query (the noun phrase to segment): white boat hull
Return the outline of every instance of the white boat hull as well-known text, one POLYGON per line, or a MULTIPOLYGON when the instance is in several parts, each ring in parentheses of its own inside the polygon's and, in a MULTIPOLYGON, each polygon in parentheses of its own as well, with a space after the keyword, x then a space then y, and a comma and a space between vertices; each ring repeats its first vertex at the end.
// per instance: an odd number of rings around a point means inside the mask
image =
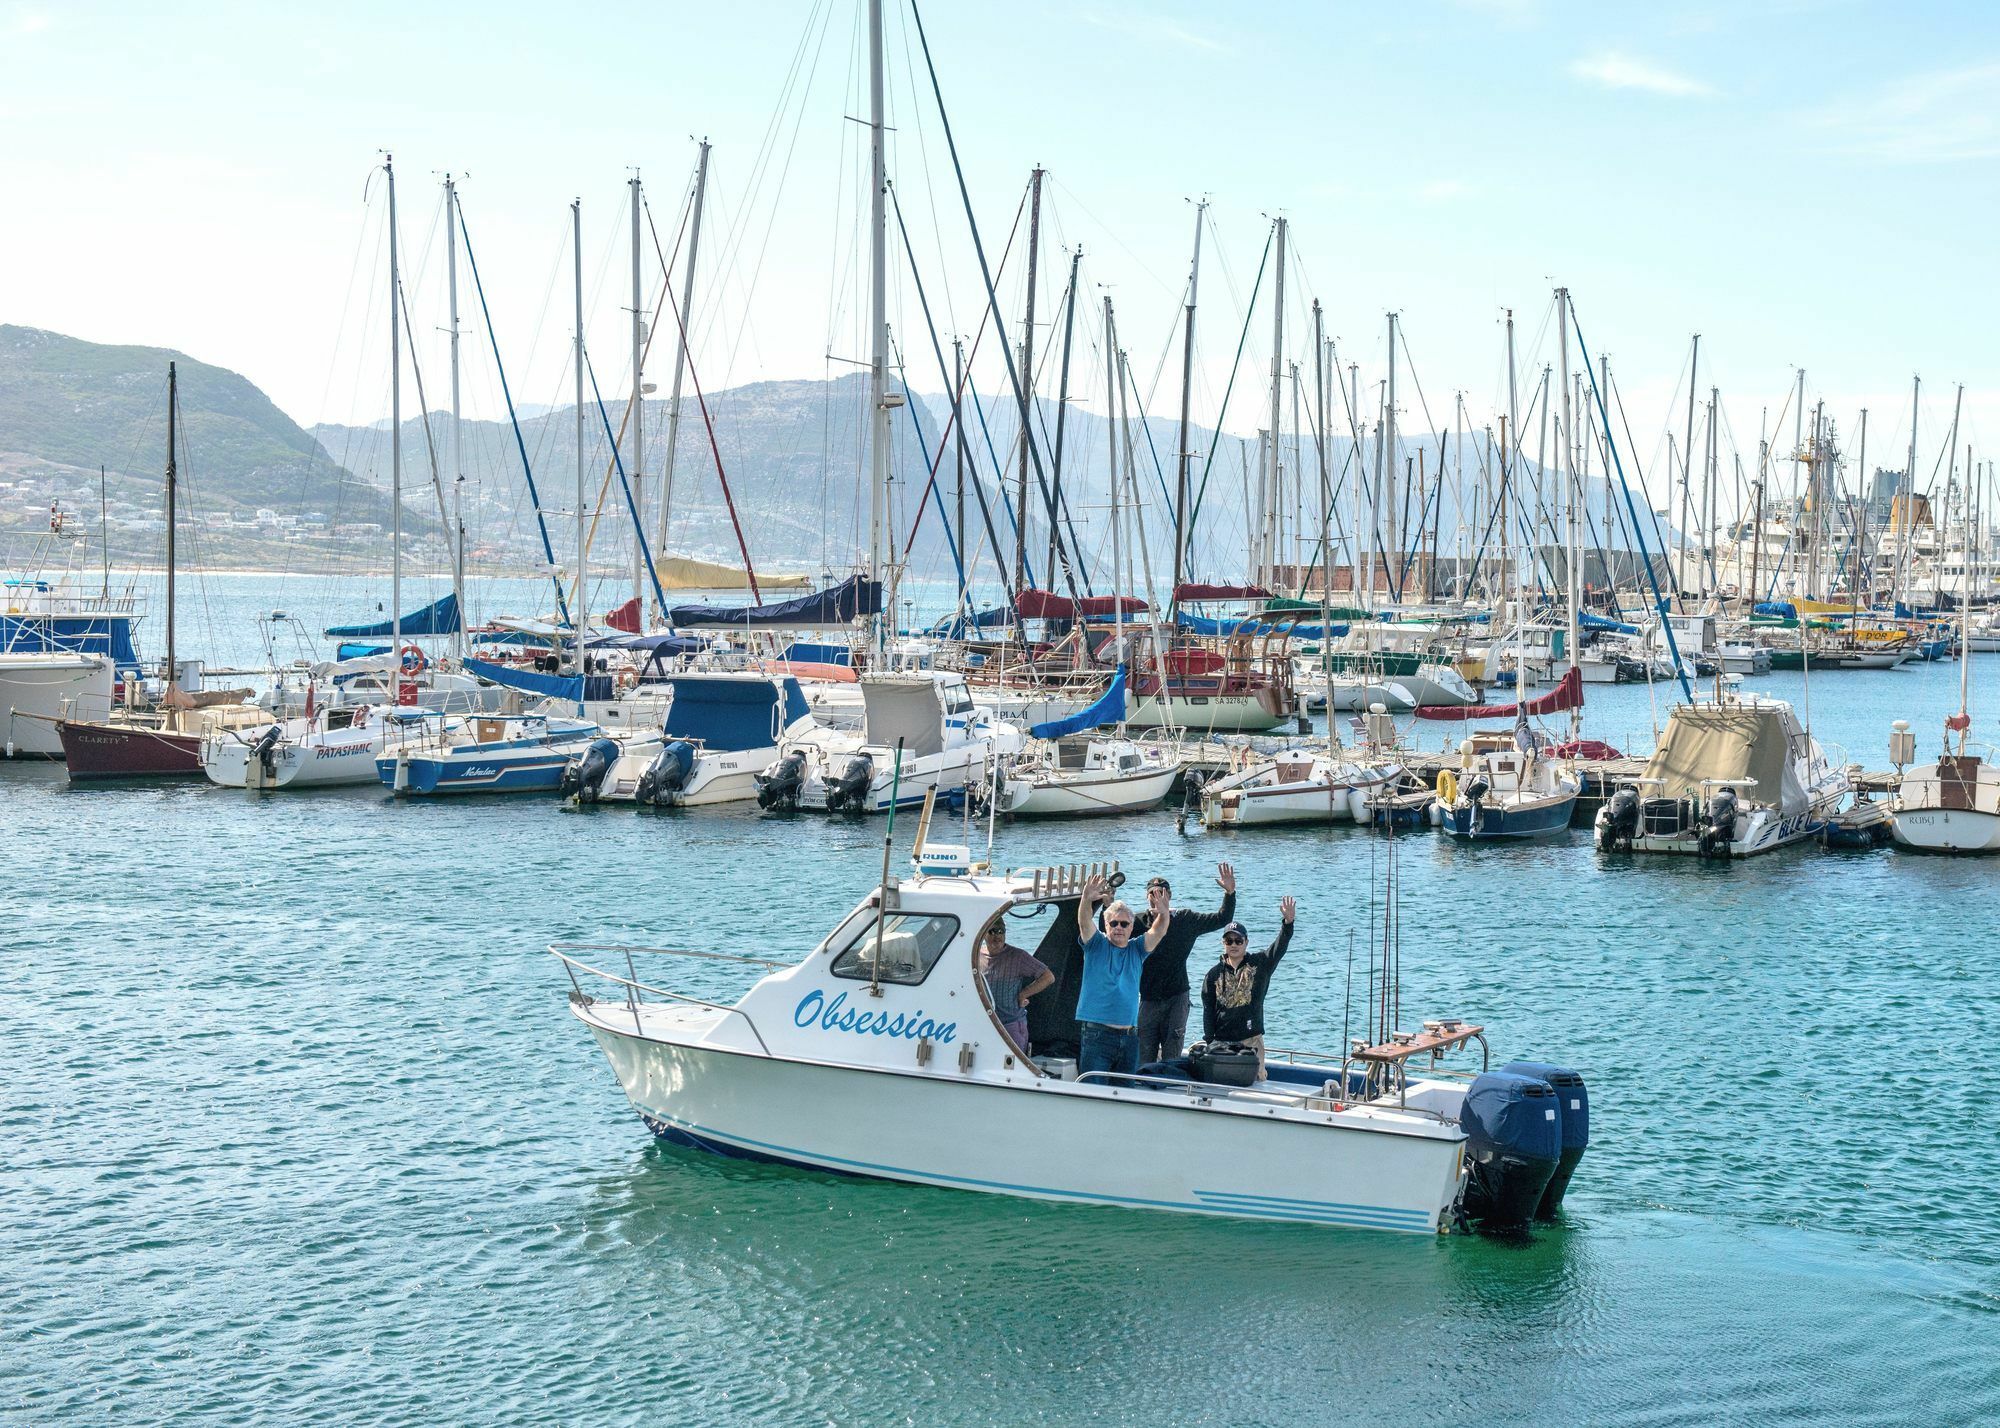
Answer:
POLYGON ((1270 768, 1253 770, 1211 784, 1203 791, 1203 824, 1211 829, 1305 823, 1366 822, 1368 797, 1394 784, 1401 772, 1399 765, 1352 770, 1331 776, 1310 777, 1280 781, 1269 776, 1270 768))
POLYGON ((372 785, 380 782, 376 761, 385 750, 385 731, 379 727, 314 733, 301 740, 285 739, 272 749, 272 770, 266 775, 252 748, 259 730, 235 731, 210 736, 203 745, 203 769, 210 781, 225 787, 269 789, 372 785))
POLYGON ((63 751, 55 721, 69 711, 69 718, 105 718, 112 706, 114 677, 113 661, 100 655, 55 653, 0 654, 0 750, 8 757, 63 758, 63 751))
MULTIPOLYGON (((940 1055, 932 1070, 888 1071, 846 1067, 638 1037, 615 1029, 616 1003, 574 1008, 597 1039, 632 1104, 653 1131, 679 1142, 797 1166, 926 1185, 1052 1201, 1429 1234, 1438 1232, 1460 1189, 1463 1142, 1455 1126, 1416 1124, 1398 1133, 1335 1127, 1332 1117, 1278 1123, 1256 1108, 1236 1114, 1020 1072, 1011 1084, 960 1077, 955 1056, 940 1055)), ((980 1058, 1001 1057, 997 1034, 974 1052, 980 1058)))
POLYGON ((1897 812, 1892 818, 1891 831, 1897 845, 1919 851, 1968 854, 1988 854, 2000 852, 2000 814, 1967 809, 1927 809, 1897 812))
MULTIPOLYGON (((698 807, 756 800, 755 775, 780 756, 778 747, 759 750, 697 755, 691 774, 675 800, 675 806, 698 807)), ((600 802, 635 802, 639 781, 654 762, 662 746, 656 734, 653 744, 643 752, 627 752, 615 762, 596 800, 600 802)))
POLYGON ((1163 714, 1159 699, 1150 695, 1135 697, 1132 702, 1132 713, 1128 723, 1131 728, 1148 729, 1171 727, 1197 734, 1238 732, 1245 733, 1267 732, 1287 723, 1287 716, 1273 713, 1253 694, 1218 694, 1204 695, 1170 696, 1163 714))
POLYGON ((1133 773, 1089 769, 1032 779, 1010 778, 1003 782, 1001 810, 1012 817, 1114 815, 1155 809, 1165 800, 1179 771, 1176 766, 1133 773))

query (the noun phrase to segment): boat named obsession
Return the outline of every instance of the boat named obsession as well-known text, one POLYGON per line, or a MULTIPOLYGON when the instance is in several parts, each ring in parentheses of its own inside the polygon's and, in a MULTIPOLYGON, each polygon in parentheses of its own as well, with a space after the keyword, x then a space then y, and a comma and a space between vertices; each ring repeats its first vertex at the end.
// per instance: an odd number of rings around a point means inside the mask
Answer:
POLYGON ((1242 1086, 1201 1079, 1185 1062, 1153 1064, 1134 1076, 1074 1072, 1081 962, 1076 912, 1088 874, 1110 866, 967 874, 969 850, 919 845, 918 873, 901 881, 886 878, 795 966, 711 950, 677 954, 763 966, 768 972, 733 1005, 691 996, 592 966, 608 948, 555 946, 571 978, 570 1011, 595 1037, 643 1122, 666 1141, 742 1157, 937 1186, 1055 1201, 1430 1234, 1469 1220, 1494 1226, 1552 1217, 1587 1139, 1587 1094, 1576 1072, 1538 1063, 1453 1074, 1444 1058, 1486 1046, 1480 1026, 1444 1020, 1338 1054, 1272 1051, 1263 1075, 1242 1086), (1034 951, 1058 980, 1029 1010, 1032 1058, 1002 1030, 976 963, 979 936, 997 922, 1034 951))

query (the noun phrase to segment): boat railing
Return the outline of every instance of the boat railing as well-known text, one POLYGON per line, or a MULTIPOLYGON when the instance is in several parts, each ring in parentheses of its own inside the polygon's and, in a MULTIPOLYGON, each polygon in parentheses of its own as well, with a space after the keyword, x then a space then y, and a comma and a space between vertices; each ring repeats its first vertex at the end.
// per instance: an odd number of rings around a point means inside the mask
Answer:
POLYGON ((643 1035, 640 1009, 648 995, 667 1001, 743 1017, 765 1056, 773 1054, 752 1017, 740 1007, 724 1004, 642 982, 636 975, 635 954, 648 954, 747 964, 781 970, 794 964, 732 954, 620 944, 576 943, 553 943, 546 949, 563 963, 572 983, 571 1003, 592 1006, 601 1000, 584 990, 579 972, 623 989, 625 1005, 633 1018, 635 1031, 643 1035), (574 953, 620 953, 628 964, 625 977, 584 961, 574 953))
MULTIPOLYGON (((1329 1095, 1326 1089, 1282 1089, 1268 1085, 1237 1087, 1219 1083, 1109 1071, 1092 1071, 1076 1076, 1075 1082, 1107 1087, 1114 1090, 1125 1087, 1181 1092, 1189 1099, 1205 1105, 1221 1100, 1267 1107, 1276 1104, 1299 1110, 1326 1109, 1329 1103, 1338 1110, 1379 1104, 1378 1098, 1361 1099, 1345 1092, 1329 1095)), ((1402 1103, 1393 1108, 1400 1112, 1430 1118, 1449 1124, 1452 1118, 1430 1108, 1402 1103)), ((1350 1085, 1344 1070, 1328 1076, 1329 1085, 1338 1080, 1342 1086, 1350 1085)), ((1323 1057, 1331 1069, 1339 1067, 1335 1058, 1323 1057)), ((1457 1074, 1441 1068, 1438 1075, 1457 1074)))

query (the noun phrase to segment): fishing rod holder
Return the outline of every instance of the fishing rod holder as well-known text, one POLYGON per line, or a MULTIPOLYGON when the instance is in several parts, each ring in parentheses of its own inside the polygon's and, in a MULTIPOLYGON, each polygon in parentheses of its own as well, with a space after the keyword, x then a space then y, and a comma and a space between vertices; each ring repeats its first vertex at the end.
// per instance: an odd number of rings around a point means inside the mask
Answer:
POLYGON ((1057 865, 1027 870, 1031 880, 1031 900, 1043 901, 1081 894, 1085 883, 1092 877, 1103 877, 1110 889, 1115 891, 1127 881, 1116 859, 1109 862, 1095 862, 1057 865))

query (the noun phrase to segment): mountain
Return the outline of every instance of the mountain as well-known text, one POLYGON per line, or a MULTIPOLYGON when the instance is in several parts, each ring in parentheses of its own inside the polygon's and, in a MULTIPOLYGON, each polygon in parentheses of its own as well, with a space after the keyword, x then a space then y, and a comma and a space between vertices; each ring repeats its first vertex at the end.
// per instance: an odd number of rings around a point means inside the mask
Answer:
MULTIPOLYGON (((107 510, 114 559, 157 561, 162 547, 167 364, 177 364, 183 441, 179 474, 186 519, 208 542, 207 555, 262 560, 299 544, 301 521, 325 528, 327 542, 335 525, 386 524, 388 501, 331 459, 321 443, 285 415, 249 379, 166 348, 93 343, 38 329, 0 324, 0 533, 16 536, 48 530, 50 503, 59 502, 96 538, 101 498, 107 510)), ((430 522, 413 507, 413 529, 420 533, 430 522)))

